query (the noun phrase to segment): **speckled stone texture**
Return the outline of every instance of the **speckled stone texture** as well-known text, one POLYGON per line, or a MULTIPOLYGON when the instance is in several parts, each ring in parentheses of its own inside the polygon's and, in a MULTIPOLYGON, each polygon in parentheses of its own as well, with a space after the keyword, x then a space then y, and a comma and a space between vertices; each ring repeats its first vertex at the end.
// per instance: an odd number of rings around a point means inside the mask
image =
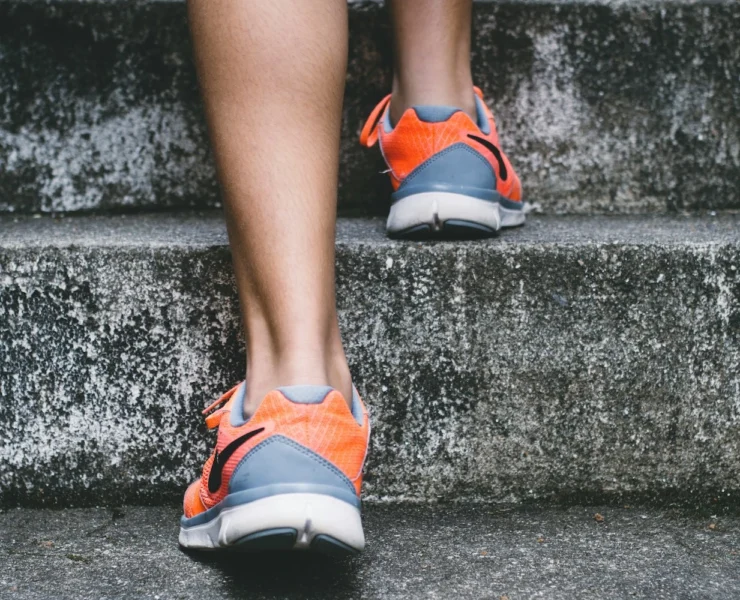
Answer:
MULTIPOLYGON (((740 207, 740 3, 730 0, 695 2, 645 2, 477 2, 473 53, 475 78, 495 110, 505 147, 521 174, 528 199, 539 202, 547 212, 592 213, 740 207)), ((0 3, 0 211, 53 211, 132 210, 138 207, 208 207, 219 202, 191 62, 184 7, 182 2, 92 2, 5 0, 0 3)), ((376 3, 353 2, 350 10, 351 46, 343 129, 340 207, 345 214, 382 214, 389 192, 378 152, 362 150, 355 139, 366 115, 390 87, 390 34, 385 11, 376 3)))
MULTIPOLYGON (((712 217, 541 217, 494 240, 469 243, 400 243, 384 238, 381 220, 340 219, 337 257, 340 318, 354 377, 372 412, 374 427, 365 494, 368 499, 510 501, 667 500, 702 505, 737 503, 740 480, 740 215, 712 217)), ((0 220, 0 423, 0 502, 5 505, 82 505, 94 503, 175 501, 206 459, 211 443, 198 411, 244 375, 237 303, 224 227, 218 214, 0 220)))
POLYGON ((684 511, 596 506, 570 508, 454 505, 437 507, 373 506, 365 508, 366 549, 361 556, 341 561, 300 553, 259 555, 183 553, 177 546, 179 509, 168 507, 63 510, 12 510, 0 515, 0 554, 3 558, 0 597, 15 600, 363 600, 451 600, 622 600, 635 598, 657 600, 736 600, 740 595, 740 521, 735 514, 714 516, 684 511))

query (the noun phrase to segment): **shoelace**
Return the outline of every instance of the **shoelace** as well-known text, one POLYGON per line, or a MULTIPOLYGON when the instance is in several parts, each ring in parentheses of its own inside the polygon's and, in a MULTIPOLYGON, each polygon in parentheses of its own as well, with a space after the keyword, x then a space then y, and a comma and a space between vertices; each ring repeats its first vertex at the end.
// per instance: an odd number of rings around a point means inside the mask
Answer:
POLYGON ((360 136, 360 143, 367 148, 374 146, 378 139, 378 126, 385 113, 385 110, 390 102, 391 94, 387 94, 376 106, 370 114, 365 124, 362 129, 360 136))
POLYGON ((203 410, 202 413, 205 417, 205 423, 209 430, 214 429, 219 426, 222 415, 229 410, 227 404, 241 384, 237 384, 203 410))

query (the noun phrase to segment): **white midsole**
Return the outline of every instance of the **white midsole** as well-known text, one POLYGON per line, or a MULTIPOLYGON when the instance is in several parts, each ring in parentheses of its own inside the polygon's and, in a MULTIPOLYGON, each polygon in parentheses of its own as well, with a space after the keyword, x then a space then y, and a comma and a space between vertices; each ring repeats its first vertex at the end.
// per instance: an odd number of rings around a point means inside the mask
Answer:
POLYGON ((495 231, 501 227, 498 203, 483 200, 469 196, 448 192, 425 192, 408 196, 394 203, 391 207, 387 223, 387 230, 392 233, 406 230, 419 225, 428 225, 434 230, 441 229, 446 220, 456 220, 469 221, 483 225, 495 231))
POLYGON ((359 509, 339 499, 321 494, 295 493, 271 496, 222 510, 218 516, 206 523, 180 529, 179 542, 183 547, 209 549, 226 547, 253 533, 275 528, 292 528, 298 532, 295 548, 308 548, 316 535, 328 535, 359 551, 364 548, 365 542, 359 509))
POLYGON ((501 221, 501 227, 510 227, 522 225, 525 221, 529 206, 525 202, 525 204, 522 210, 508 209, 503 206, 499 205, 499 210, 501 221))

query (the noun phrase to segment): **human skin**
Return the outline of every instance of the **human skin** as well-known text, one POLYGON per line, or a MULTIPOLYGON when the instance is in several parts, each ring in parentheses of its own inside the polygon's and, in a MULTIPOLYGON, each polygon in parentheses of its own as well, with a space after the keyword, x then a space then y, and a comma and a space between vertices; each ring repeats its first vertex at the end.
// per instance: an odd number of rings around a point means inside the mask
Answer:
MULTIPOLYGON (((188 7, 196 64, 222 193, 246 339, 247 414, 253 412, 268 391, 286 385, 330 385, 351 399, 351 378, 340 334, 336 309, 334 249, 341 116, 348 47, 348 14, 346 0, 270 0, 189 0, 188 7)), ((472 0, 395 0, 389 7, 395 35, 395 60, 391 117, 398 118, 408 106, 423 104, 458 106, 471 114, 475 112, 470 71, 470 39, 472 0)))

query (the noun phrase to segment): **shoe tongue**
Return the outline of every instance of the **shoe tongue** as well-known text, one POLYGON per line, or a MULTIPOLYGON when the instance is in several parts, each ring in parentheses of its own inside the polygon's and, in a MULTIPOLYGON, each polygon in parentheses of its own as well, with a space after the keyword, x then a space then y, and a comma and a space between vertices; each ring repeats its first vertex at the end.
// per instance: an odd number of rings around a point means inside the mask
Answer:
POLYGON ((456 112, 461 112, 461 108, 450 106, 443 106, 421 105, 412 107, 419 119, 424 122, 431 123, 435 123, 444 122, 450 119, 456 112))
POLYGON ((285 398, 294 403, 299 404, 318 404, 322 403, 329 393, 333 391, 332 386, 298 385, 293 386, 287 386, 276 388, 285 398))

